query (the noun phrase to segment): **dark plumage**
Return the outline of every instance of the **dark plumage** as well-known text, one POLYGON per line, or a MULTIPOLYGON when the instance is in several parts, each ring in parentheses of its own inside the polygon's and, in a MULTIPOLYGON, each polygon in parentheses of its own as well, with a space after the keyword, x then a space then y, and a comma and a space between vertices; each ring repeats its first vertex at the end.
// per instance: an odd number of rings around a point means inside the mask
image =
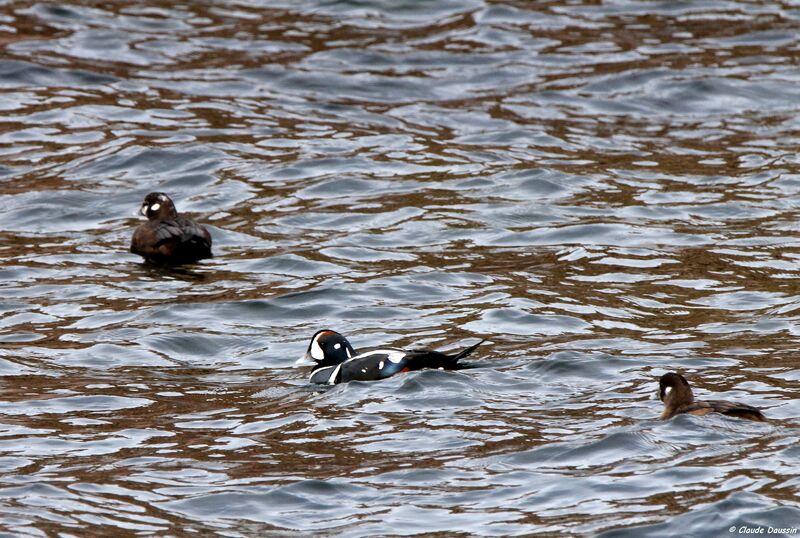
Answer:
POLYGON ((141 255, 146 260, 157 264, 176 265, 195 262, 202 259, 212 257, 211 246, 212 240, 207 228, 189 219, 180 217, 171 199, 164 193, 154 192, 146 195, 140 212, 147 217, 148 221, 137 228, 131 242, 131 252, 141 255))
POLYGON ((685 413, 702 416, 714 412, 745 419, 757 421, 767 421, 766 417, 756 408, 742 403, 716 400, 704 401, 694 400, 693 394, 688 382, 682 375, 675 373, 666 373, 659 379, 659 396, 665 407, 661 419, 668 419, 678 414, 685 413))
POLYGON ((300 361, 312 360, 314 364, 310 378, 310 383, 325 384, 336 384, 356 380, 375 380, 384 379, 400 372, 418 370, 426 368, 452 370, 458 368, 458 361, 473 352, 483 341, 471 346, 456 354, 447 354, 436 351, 424 349, 405 350, 393 348, 385 348, 358 354, 344 336, 332 330, 322 330, 314 334, 304 357, 300 361))

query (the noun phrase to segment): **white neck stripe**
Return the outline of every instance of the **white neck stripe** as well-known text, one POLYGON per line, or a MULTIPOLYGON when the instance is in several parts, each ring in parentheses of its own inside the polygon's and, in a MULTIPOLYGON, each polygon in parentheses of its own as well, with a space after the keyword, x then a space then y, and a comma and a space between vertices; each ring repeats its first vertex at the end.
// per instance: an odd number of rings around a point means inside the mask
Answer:
POLYGON ((331 384, 329 385, 335 384, 335 381, 338 374, 341 368, 342 364, 340 364, 336 366, 336 367, 333 371, 327 382, 327 384, 331 384))

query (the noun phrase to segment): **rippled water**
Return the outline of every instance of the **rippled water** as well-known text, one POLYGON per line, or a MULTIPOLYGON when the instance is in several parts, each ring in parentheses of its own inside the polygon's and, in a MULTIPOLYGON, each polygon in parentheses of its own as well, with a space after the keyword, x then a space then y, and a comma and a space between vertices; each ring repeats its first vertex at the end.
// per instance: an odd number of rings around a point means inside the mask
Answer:
POLYGON ((800 310, 800 70, 800 8, 793 2, 612 2, 600 4, 458 1, 316 2, 115 3, 0 2, 0 374, 0 527, 12 536, 138 535, 397 534, 487 535, 568 534, 729 536, 745 527, 800 527, 800 361, 797 356, 800 310), (484 337, 489 340, 460 372, 427 371, 315 391, 293 364, 315 331, 326 326, 347 334, 356 347, 428 345, 450 350, 484 337), (216 258, 173 271, 149 268, 127 250, 143 195, 152 190, 168 191, 182 210, 211 226, 216 258), (658 375, 683 370, 699 392, 762 406, 771 421, 761 424, 714 416, 658 420, 662 404, 653 398, 658 375))

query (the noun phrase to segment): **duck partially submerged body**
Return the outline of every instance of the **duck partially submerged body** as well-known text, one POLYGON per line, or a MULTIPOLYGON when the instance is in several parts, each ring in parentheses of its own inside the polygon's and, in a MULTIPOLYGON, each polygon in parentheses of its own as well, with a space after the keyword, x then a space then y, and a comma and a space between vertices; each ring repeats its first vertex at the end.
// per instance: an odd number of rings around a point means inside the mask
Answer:
POLYGON ((191 263, 213 256, 211 249, 212 239, 207 229, 193 220, 179 216, 172 200, 165 193, 153 192, 146 196, 140 211, 149 220, 137 228, 132 238, 130 251, 145 258, 149 262, 162 265, 178 265, 191 263))
POLYGON ((310 383, 330 385, 357 380, 367 381, 384 379, 401 372, 425 369, 437 369, 452 370, 458 368, 458 361, 472 353, 483 341, 454 354, 448 354, 432 350, 424 349, 405 350, 393 348, 385 348, 358 354, 344 336, 332 330, 320 330, 313 336, 305 356, 299 360, 314 365, 309 379, 310 383))
POLYGON ((675 372, 664 374, 659 381, 659 397, 665 406, 661 419, 668 419, 683 413, 701 416, 715 412, 734 417, 756 421, 767 421, 767 419, 759 409, 743 403, 718 400, 711 400, 707 401, 695 400, 690 386, 685 377, 675 372))

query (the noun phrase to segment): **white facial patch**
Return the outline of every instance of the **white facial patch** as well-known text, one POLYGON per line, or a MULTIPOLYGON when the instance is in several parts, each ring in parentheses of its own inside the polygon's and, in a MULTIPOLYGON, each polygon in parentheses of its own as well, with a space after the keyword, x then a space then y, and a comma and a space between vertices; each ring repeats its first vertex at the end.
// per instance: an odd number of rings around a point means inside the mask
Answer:
POLYGON ((158 197, 160 201, 166 202, 168 198, 163 194, 160 194, 158 197))
POLYGON ((380 361, 378 365, 378 369, 381 370, 384 368, 385 363, 384 361, 380 361))
POLYGON ((670 393, 672 389, 672 387, 671 386, 667 386, 664 391, 664 397, 666 398, 670 393))
POLYGON ((324 352, 320 346, 317 339, 312 341, 310 352, 311 356, 314 360, 321 361, 324 359, 324 352))
POLYGON ((141 214, 146 216, 147 215, 148 207, 146 204, 144 205, 143 205, 140 211, 141 214))
POLYGON ((333 346, 335 350, 336 348, 337 350, 341 348, 341 344, 340 343, 337 343, 333 346))
POLYGON ((161 207, 159 203, 154 203, 156 204, 151 205, 149 209, 151 211, 157 211, 161 207))

